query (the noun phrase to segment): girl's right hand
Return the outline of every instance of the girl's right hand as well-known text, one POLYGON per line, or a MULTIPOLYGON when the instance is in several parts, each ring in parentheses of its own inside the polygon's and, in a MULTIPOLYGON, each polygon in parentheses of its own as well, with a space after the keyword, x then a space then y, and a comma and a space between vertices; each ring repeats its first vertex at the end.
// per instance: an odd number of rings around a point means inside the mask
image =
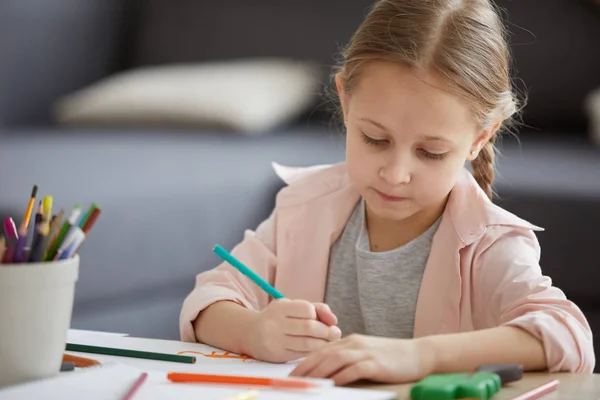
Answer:
POLYGON ((337 340, 341 337, 341 331, 336 325, 338 320, 326 304, 318 303, 312 303, 302 300, 278 299, 273 301, 266 307, 257 313, 249 327, 247 347, 247 354, 256 359, 264 361, 278 363, 298 359, 306 356, 311 352, 321 348, 331 342, 337 340))

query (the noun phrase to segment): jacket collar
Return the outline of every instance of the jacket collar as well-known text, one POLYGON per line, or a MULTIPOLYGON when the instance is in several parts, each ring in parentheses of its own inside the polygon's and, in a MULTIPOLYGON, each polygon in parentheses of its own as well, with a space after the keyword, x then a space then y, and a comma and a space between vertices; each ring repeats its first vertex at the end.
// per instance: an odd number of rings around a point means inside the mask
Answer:
MULTIPOLYGON (((493 203, 479 186, 470 172, 465 167, 451 192, 443 216, 449 216, 458 237, 465 246, 473 243, 483 236, 488 226, 495 225, 505 225, 521 227, 533 230, 544 230, 528 222, 499 207, 493 203)), ((345 162, 333 165, 322 165, 305 168, 291 168, 274 164, 276 172, 289 186, 280 191, 277 198, 278 207, 283 207, 297 205, 306 203, 341 190, 352 194, 351 203, 356 201, 359 197, 347 175, 345 162)))

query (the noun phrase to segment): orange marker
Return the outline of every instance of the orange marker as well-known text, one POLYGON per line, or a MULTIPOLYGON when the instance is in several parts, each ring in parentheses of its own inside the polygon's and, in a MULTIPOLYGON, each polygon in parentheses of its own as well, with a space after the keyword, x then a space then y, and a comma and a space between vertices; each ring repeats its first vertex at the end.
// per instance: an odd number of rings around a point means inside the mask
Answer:
POLYGON ((241 376, 223 375, 204 374, 196 373, 168 373, 167 377, 171 382, 186 383, 207 383, 216 384, 252 386, 262 386, 271 387, 279 389, 310 389, 318 386, 314 383, 296 380, 241 376))

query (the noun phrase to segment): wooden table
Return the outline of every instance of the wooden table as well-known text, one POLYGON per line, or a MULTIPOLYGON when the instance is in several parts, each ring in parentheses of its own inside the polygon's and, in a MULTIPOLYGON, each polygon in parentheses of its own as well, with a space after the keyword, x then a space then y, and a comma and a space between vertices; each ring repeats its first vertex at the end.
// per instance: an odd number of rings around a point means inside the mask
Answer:
MULTIPOLYGON (((558 379, 560 383, 557 390, 542 397, 543 400, 600 400, 600 374, 571 374, 561 373, 555 374, 533 373, 526 373, 522 380, 506 385, 497 395, 493 397, 493 400, 509 400, 534 388, 551 380, 558 379)), ((396 391, 398 394, 398 400, 410 400, 410 391, 411 385, 383 385, 368 383, 370 384, 358 383, 350 387, 396 391)))

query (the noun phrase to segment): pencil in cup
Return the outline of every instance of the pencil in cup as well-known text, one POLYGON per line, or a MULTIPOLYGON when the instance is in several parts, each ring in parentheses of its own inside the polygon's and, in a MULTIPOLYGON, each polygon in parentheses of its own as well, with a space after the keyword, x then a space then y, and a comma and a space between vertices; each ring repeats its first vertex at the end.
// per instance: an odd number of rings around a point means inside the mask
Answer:
POLYGON ((33 249, 34 245, 38 239, 39 229, 40 225, 42 221, 42 200, 40 200, 38 206, 35 216, 35 219, 33 229, 33 233, 32 240, 30 246, 29 245, 31 252, 33 249))
POLYGON ((0 258, 0 262, 7 263, 12 263, 14 258, 15 247, 18 243, 18 238, 19 238, 13 219, 9 217, 4 219, 4 228, 6 235, 5 251, 1 260, 0 258))
POLYGON ((85 233, 77 226, 75 226, 71 234, 66 238, 62 247, 64 247, 58 251, 56 259, 61 260, 70 258, 82 244, 86 237, 85 233))
POLYGON ((59 249, 70 230, 77 222, 81 215, 82 210, 80 204, 75 204, 75 205, 68 218, 64 223, 61 228, 56 238, 52 243, 49 248, 45 257, 45 261, 49 261, 54 259, 59 249))
POLYGON ((238 270, 245 275, 272 297, 276 299, 284 298, 285 296, 254 272, 243 264, 221 246, 220 245, 216 245, 213 250, 219 257, 230 264, 238 270))
POLYGON ((0 263, 2 263, 2 262, 6 248, 6 240, 4 236, 0 235, 0 263))
POLYGON ((84 227, 88 220, 91 216, 94 209, 98 208, 97 204, 96 203, 92 203, 89 208, 87 212, 82 216, 78 223, 78 226, 83 230, 84 227))
POLYGON ((41 222, 37 228, 37 234, 31 248, 31 253, 29 258, 29 262, 40 262, 42 261, 47 248, 48 238, 50 231, 50 222, 52 215, 52 206, 53 200, 51 196, 45 196, 43 200, 43 210, 41 222))
POLYGON ((13 261, 15 263, 20 263, 25 261, 25 248, 27 243, 28 235, 28 230, 37 194, 38 186, 34 185, 30 196, 22 222, 19 228, 19 236, 15 250, 13 261))
POLYGON ((177 362, 191 364, 195 363, 197 357, 172 354, 158 353, 134 350, 114 348, 67 343, 66 350, 69 351, 91 353, 116 356, 145 359, 161 361, 177 362))
POLYGON ((30 221, 34 206, 35 206, 35 200, 37 195, 38 187, 37 185, 34 185, 32 190, 26 211, 23 220, 23 222, 26 232, 29 227, 30 221))

